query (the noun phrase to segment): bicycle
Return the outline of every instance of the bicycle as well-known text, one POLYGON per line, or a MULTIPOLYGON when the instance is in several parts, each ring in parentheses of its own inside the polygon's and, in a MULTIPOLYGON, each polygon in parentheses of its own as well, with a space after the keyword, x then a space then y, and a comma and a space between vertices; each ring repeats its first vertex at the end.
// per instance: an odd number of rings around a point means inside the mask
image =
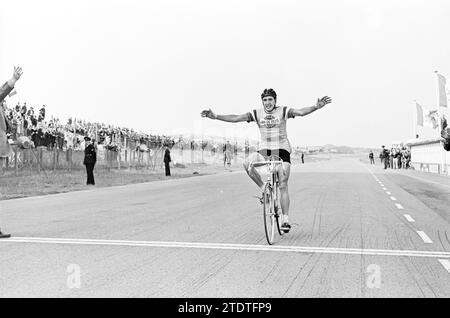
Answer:
POLYGON ((279 156, 279 160, 273 160, 276 156, 272 156, 266 161, 256 162, 250 163, 250 167, 255 167, 266 166, 269 173, 265 187, 262 194, 262 198, 258 197, 263 205, 263 215, 266 238, 269 245, 274 244, 275 230, 275 226, 280 236, 282 236, 285 232, 281 229, 282 221, 282 216, 283 214, 280 207, 279 194, 279 183, 277 169, 283 162, 279 156))

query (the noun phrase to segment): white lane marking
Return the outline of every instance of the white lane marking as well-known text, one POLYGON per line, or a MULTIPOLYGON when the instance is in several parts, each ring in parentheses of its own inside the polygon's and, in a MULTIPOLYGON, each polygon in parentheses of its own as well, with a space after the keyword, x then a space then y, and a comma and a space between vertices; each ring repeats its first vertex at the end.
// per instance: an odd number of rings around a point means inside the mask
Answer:
POLYGON ((416 231, 420 237, 421 237, 424 242, 425 243, 429 244, 433 243, 433 242, 427 234, 423 231, 416 231))
POLYGON ((386 190, 386 194, 391 195, 391 192, 387 191, 386 190))
POLYGON ((404 208, 401 204, 397 203, 395 204, 397 208, 403 210, 404 208))
POLYGON ((382 190, 387 191, 387 188, 383 187, 382 186, 382 190))
POLYGON ((450 275, 450 261, 446 259, 439 259, 439 261, 442 265, 447 271, 450 275))
POLYGON ((187 248, 210 249, 237 250, 242 250, 276 252, 316 253, 333 254, 362 255, 395 256, 424 257, 433 258, 450 258, 450 252, 434 251, 393 250, 349 248, 315 247, 289 246, 276 246, 260 245, 238 244, 214 243, 175 242, 153 241, 136 241, 114 240, 71 239, 51 238, 16 237, 8 239, 1 239, 0 244, 17 243, 63 244, 86 245, 130 246, 137 247, 151 247, 174 248, 187 248))
POLYGON ((391 196, 390 199, 394 201, 398 200, 394 197, 392 196, 391 196))
POLYGON ((404 216, 407 220, 407 221, 412 223, 416 221, 408 214, 405 214, 404 216))

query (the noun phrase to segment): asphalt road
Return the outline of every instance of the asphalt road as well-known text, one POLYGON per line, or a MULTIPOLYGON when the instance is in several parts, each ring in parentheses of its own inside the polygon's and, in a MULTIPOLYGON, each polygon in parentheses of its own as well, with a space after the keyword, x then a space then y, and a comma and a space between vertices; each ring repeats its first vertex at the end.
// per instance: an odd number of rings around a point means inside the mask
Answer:
POLYGON ((293 228, 289 234, 277 239, 275 246, 268 246, 265 240, 261 207, 254 195, 259 191, 243 172, 238 172, 101 189, 91 188, 85 191, 14 200, 0 201, 0 225, 3 230, 13 234, 13 238, 0 240, 0 296, 7 297, 450 297, 450 178, 411 171, 382 170, 380 165, 370 166, 350 157, 293 166, 290 181, 291 209, 290 218, 293 228))

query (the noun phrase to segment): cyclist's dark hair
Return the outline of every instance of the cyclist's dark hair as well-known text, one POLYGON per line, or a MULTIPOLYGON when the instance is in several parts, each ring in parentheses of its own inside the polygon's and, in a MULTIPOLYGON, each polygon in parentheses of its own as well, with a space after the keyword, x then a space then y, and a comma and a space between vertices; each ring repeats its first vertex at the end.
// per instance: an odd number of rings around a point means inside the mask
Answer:
POLYGON ((261 99, 265 98, 263 97, 272 96, 275 100, 277 99, 277 95, 275 91, 271 88, 267 89, 264 89, 263 93, 261 95, 261 99))

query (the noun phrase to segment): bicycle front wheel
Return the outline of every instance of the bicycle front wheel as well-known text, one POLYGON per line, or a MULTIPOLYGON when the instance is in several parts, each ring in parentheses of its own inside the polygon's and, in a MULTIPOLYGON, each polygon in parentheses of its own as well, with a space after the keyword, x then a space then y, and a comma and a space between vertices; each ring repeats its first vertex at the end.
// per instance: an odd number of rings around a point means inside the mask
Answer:
POLYGON ((265 231, 267 241, 269 245, 272 245, 274 241, 275 230, 276 224, 275 216, 273 208, 273 198, 272 191, 270 185, 266 185, 263 194, 263 212, 265 231))

